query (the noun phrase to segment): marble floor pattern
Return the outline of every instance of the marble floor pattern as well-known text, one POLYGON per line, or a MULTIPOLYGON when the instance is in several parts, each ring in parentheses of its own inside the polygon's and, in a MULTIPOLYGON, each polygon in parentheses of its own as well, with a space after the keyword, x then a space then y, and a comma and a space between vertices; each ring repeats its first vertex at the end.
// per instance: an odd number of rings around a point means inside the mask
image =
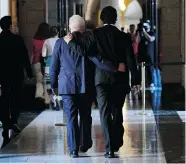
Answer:
POLYGON ((23 129, 22 133, 14 138, 7 146, 0 151, 0 163, 166 163, 164 152, 158 131, 153 113, 154 112, 150 109, 147 110, 147 115, 141 115, 141 109, 139 108, 130 107, 130 101, 128 101, 123 108, 124 126, 125 130, 124 137, 124 144, 117 154, 119 158, 111 159, 104 159, 104 140, 102 134, 100 125, 99 112, 96 108, 92 111, 93 123, 92 129, 93 147, 86 153, 80 153, 80 158, 76 159, 71 159, 68 154, 67 140, 66 133, 66 127, 56 127, 54 123, 60 123, 63 119, 63 111, 58 111, 46 110, 44 111, 30 123, 27 127, 23 129))
POLYGON ((186 112, 184 111, 177 111, 177 112, 179 116, 182 121, 182 122, 186 122, 186 112))

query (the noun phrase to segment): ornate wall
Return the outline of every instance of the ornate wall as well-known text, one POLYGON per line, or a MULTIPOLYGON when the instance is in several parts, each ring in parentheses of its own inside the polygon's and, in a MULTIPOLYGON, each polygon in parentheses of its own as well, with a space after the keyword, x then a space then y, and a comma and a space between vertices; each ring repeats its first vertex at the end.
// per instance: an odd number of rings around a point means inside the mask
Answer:
MULTIPOLYGON (((160 0, 159 2, 160 12, 161 10, 160 17, 160 32, 161 36, 160 36, 162 51, 163 56, 162 61, 163 62, 178 62, 182 61, 181 52, 181 29, 182 25, 181 21, 182 15, 181 10, 182 12, 181 0, 160 0)), ((163 69, 163 82, 166 83, 180 83, 182 80, 182 66, 164 66, 163 69)))
POLYGON ((30 54, 31 54, 32 42, 31 44, 34 35, 39 24, 43 22, 46 22, 46 0, 19 0, 19 34, 23 36, 28 49, 30 54))

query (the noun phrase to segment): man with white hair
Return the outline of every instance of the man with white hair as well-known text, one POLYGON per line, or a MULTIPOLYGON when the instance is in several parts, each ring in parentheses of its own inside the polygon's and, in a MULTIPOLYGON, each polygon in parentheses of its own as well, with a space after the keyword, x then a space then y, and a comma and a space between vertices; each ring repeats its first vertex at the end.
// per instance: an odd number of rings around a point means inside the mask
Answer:
MULTIPOLYGON (((51 86, 55 94, 62 95, 63 104, 65 113, 67 118, 67 130, 68 144, 70 152, 71 157, 77 158, 79 149, 84 152, 85 152, 92 147, 91 130, 92 119, 91 116, 91 111, 92 95, 94 83, 93 75, 94 69, 94 65, 84 53, 84 49, 80 48, 80 45, 77 44, 73 47, 69 46, 68 43, 69 41, 67 36, 58 40, 55 45, 52 57, 50 73, 51 81, 51 86), (80 117, 80 123, 78 126, 78 112, 80 117), (57 81, 59 76, 59 82, 57 81)), ((85 31, 85 22, 83 18, 78 15, 73 15, 69 20, 69 31, 76 37, 80 39, 81 33, 85 31)), ((97 58, 92 56, 91 59, 93 61, 102 69, 109 71, 117 71, 117 67, 111 64, 110 62, 103 59, 101 60, 97 58)))

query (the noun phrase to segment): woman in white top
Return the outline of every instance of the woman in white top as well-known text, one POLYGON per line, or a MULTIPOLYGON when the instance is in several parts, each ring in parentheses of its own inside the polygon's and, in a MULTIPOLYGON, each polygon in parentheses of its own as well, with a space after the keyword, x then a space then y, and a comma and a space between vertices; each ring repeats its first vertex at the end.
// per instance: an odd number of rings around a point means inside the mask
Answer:
POLYGON ((56 26, 53 26, 50 28, 51 38, 50 38, 46 40, 45 40, 42 50, 42 57, 46 58, 45 59, 45 86, 47 90, 52 104, 51 104, 54 109, 59 110, 59 107, 57 107, 57 96, 53 95, 51 89, 50 80, 50 76, 49 74, 51 59, 54 47, 57 40, 59 39, 58 34, 58 30, 56 26))

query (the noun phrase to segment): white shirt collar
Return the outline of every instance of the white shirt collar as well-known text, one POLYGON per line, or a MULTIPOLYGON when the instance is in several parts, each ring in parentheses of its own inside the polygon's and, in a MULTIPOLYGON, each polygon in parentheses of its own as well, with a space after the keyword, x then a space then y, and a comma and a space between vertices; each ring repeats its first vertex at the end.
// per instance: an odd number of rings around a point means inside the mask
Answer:
POLYGON ((104 26, 108 25, 115 26, 114 24, 104 24, 104 26))

